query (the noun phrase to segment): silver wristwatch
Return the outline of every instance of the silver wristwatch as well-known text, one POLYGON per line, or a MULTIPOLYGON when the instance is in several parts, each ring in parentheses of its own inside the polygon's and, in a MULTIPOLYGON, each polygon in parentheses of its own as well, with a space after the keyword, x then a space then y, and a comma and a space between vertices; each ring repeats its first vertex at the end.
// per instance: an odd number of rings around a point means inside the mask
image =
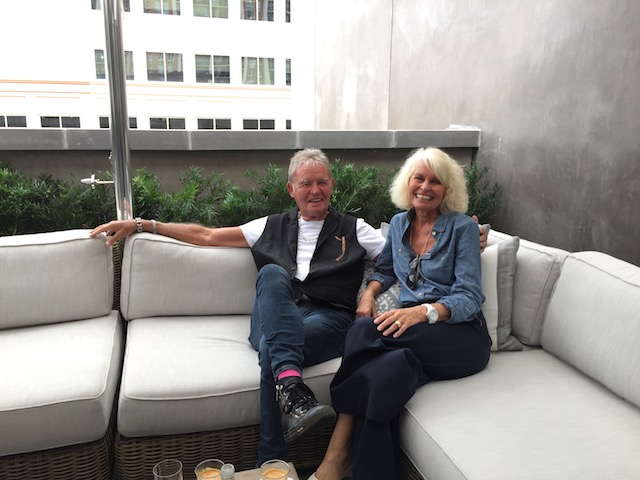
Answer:
POLYGON ((438 311, 434 308, 432 304, 427 303, 423 303, 425 304, 421 304, 426 308, 427 311, 426 316, 429 324, 434 324, 438 321, 439 317, 439 315, 438 311))
POLYGON ((140 217, 136 217, 135 219, 136 223, 136 229, 137 233, 141 233, 143 232, 143 228, 142 221, 140 217))

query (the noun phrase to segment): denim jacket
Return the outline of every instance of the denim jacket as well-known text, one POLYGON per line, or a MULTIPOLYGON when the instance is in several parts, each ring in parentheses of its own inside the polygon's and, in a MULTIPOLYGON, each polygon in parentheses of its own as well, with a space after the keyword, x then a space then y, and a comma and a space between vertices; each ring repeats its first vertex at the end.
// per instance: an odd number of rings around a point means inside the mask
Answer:
POLYGON ((452 314, 446 323, 458 323, 472 320, 479 311, 484 300, 481 287, 481 267, 479 233, 478 226, 470 217, 459 213, 441 214, 435 222, 432 232, 435 238, 435 242, 430 251, 424 254, 420 262, 420 276, 416 287, 413 291, 407 287, 407 277, 409 273, 409 264, 416 255, 409 245, 408 232, 410 221, 415 215, 415 210, 397 213, 390 222, 385 246, 376 263, 375 271, 368 281, 375 280, 381 283, 384 291, 388 289, 397 279, 401 285, 399 300, 402 306, 438 302, 445 306, 452 314))

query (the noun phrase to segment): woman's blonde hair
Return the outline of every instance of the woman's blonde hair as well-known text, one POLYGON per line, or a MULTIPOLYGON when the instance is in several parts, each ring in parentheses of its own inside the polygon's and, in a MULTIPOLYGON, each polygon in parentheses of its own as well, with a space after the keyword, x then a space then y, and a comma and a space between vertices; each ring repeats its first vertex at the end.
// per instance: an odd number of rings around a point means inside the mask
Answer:
POLYGON ((468 206, 468 196, 466 188, 466 182, 463 168, 451 157, 443 151, 434 147, 420 148, 411 153, 395 177, 390 187, 390 193, 391 199, 396 206, 403 210, 410 210, 412 206, 412 201, 409 190, 409 182, 416 169, 417 165, 421 163, 431 170, 442 183, 445 188, 445 196, 441 208, 442 213, 450 213, 455 212, 466 213, 468 206))

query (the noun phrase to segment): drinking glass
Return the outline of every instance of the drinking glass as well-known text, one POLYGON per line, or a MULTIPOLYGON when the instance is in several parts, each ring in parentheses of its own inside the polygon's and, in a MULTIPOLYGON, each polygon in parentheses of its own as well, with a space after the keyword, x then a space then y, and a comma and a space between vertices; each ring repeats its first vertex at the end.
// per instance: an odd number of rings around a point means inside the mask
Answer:
POLYGON ((289 467, 288 463, 282 460, 275 459, 269 460, 263 463, 260 468, 260 480, 287 480, 289 472, 289 467))
POLYGON ((218 459, 208 459, 201 462, 196 466, 194 471, 196 476, 196 480, 217 480, 221 479, 221 469, 224 464, 225 463, 218 459))
POLYGON ((173 459, 166 459, 156 464, 153 468, 154 480, 183 480, 182 469, 182 464, 179 460, 173 459))

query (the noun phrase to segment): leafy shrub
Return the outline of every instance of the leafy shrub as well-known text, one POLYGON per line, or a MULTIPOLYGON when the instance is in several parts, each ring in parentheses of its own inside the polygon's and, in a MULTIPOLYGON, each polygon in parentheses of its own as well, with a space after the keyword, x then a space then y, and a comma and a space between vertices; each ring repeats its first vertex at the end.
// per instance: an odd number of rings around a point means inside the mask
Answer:
POLYGON ((499 184, 491 181, 487 178, 489 170, 487 166, 481 167, 474 161, 465 171, 465 174, 469 199, 468 214, 474 214, 478 216, 480 223, 490 222, 494 216, 495 209, 501 201, 501 188, 499 184))
MULTIPOLYGON (((132 178, 132 191, 135 216, 170 222, 191 222, 211 226, 225 226, 238 225, 258 217, 289 210, 295 204, 286 189, 287 172, 271 163, 262 174, 248 170, 244 174, 252 180, 254 187, 242 189, 224 178, 223 174, 215 172, 207 176, 202 168, 190 167, 180 179, 182 189, 176 192, 164 192, 157 177, 144 168, 137 170, 132 178)), ((78 179, 56 180, 46 173, 31 181, 5 164, 0 164, 0 235, 8 235, 93 227, 116 217, 114 189, 112 185, 98 185, 93 189, 81 184, 78 179)), ((338 159, 331 164, 335 185, 331 203, 339 211, 361 217, 375 227, 389 220, 397 210, 389 198, 388 189, 394 173, 381 167, 369 166, 357 168, 352 164, 342 162, 338 159)), ((488 167, 480 168, 474 163, 466 171, 470 199, 469 212, 478 215, 481 222, 489 221, 500 199, 500 186, 487 180, 488 167)), ((108 180, 113 177, 107 173, 108 180)))

